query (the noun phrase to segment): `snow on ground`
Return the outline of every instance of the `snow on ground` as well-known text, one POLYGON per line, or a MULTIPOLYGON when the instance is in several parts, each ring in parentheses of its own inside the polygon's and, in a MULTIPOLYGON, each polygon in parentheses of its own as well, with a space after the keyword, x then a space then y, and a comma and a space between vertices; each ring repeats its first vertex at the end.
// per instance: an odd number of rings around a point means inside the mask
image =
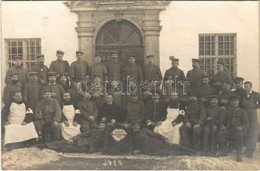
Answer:
POLYGON ((50 162, 59 160, 60 156, 54 151, 46 149, 42 150, 38 148, 21 148, 23 149, 18 149, 11 151, 6 152, 2 154, 2 168, 3 170, 8 169, 8 170, 17 169, 25 169, 30 166, 38 164, 45 164, 50 162))
MULTIPOLYGON (((190 169, 193 170, 254 170, 260 170, 260 143, 257 143, 257 148, 254 155, 254 158, 248 158, 243 155, 243 162, 241 163, 235 161, 235 151, 225 157, 216 157, 194 156, 169 156, 165 157, 151 156, 139 154, 133 155, 104 155, 100 153, 89 154, 75 153, 70 154, 66 153, 58 153, 51 150, 45 149, 41 150, 37 148, 29 148, 19 149, 7 152, 2 153, 2 169, 16 169, 37 168, 37 166, 44 166, 42 168, 50 169, 60 164, 63 165, 62 160, 63 162, 65 158, 66 164, 65 168, 71 166, 76 169, 77 169, 74 162, 77 161, 85 163, 87 165, 96 165, 93 163, 94 159, 100 160, 101 159, 120 159, 124 161, 125 168, 132 168, 133 162, 137 165, 137 169, 142 169, 142 164, 148 163, 150 166, 147 168, 157 170, 167 170, 171 169, 186 170, 190 169)), ((115 168, 109 168, 103 167, 100 169, 117 169, 115 168)), ((95 164, 99 166, 100 162, 95 164)))

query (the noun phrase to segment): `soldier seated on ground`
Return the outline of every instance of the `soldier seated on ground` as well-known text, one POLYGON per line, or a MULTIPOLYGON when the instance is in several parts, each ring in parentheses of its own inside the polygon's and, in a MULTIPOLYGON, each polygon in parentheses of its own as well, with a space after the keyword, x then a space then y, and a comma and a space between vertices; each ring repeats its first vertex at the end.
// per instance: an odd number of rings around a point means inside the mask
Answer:
POLYGON ((102 147, 104 139, 106 132, 106 125, 104 122, 100 122, 97 128, 94 128, 71 138, 67 140, 63 140, 54 142, 47 143, 38 147, 43 148, 48 148, 52 150, 54 150, 58 152, 75 153, 93 153, 97 151, 102 147))
POLYGON ((135 122, 132 124, 133 134, 133 148, 141 151, 142 153, 150 155, 157 155, 161 156, 172 155, 192 155, 195 153, 192 149, 176 144, 171 144, 169 143, 167 138, 160 134, 151 131, 145 128, 140 129, 140 125, 139 122, 135 122))
POLYGON ((33 114, 31 109, 29 108, 26 112, 26 107, 24 103, 22 98, 22 94, 20 91, 16 91, 15 93, 14 91, 13 99, 9 109, 9 112, 5 126, 4 144, 8 150, 11 150, 16 148, 29 146, 35 143, 34 139, 38 138, 38 136, 33 123, 33 114))

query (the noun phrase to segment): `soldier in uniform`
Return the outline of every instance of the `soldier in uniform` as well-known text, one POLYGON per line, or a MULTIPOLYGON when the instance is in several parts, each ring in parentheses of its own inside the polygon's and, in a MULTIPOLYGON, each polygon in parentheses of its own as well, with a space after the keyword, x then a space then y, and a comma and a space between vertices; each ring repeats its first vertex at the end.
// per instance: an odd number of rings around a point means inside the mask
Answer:
POLYGON ((57 99, 61 106, 62 103, 63 97, 64 92, 65 92, 63 87, 60 85, 56 83, 57 75, 57 73, 55 72, 48 72, 48 78, 49 82, 48 85, 45 86, 41 89, 47 89, 51 91, 51 94, 52 98, 53 98, 57 99))
POLYGON ((37 103, 37 104, 35 112, 35 126, 39 136, 43 136, 43 142, 45 142, 49 141, 48 137, 47 139, 49 132, 51 136, 51 141, 55 141, 60 140, 60 124, 62 112, 61 114, 61 108, 59 102, 55 99, 50 97, 52 96, 52 95, 50 90, 46 89, 42 91, 42 93, 43 99, 37 103))
POLYGON ((92 82, 93 80, 94 82, 94 77, 97 76, 99 76, 101 80, 102 84, 103 83, 107 80, 108 80, 107 76, 108 74, 107 67, 103 64, 101 62, 101 56, 97 55, 95 56, 95 60, 96 62, 92 65, 90 67, 89 74, 92 82))
POLYGON ((180 69, 178 67, 179 63, 179 59, 175 58, 174 56, 170 56, 170 60, 172 61, 172 67, 170 69, 166 70, 163 81, 174 81, 174 83, 173 85, 177 84, 176 85, 177 87, 174 86, 174 88, 180 89, 181 88, 181 84, 178 82, 181 81, 185 78, 184 72, 180 69), (176 84, 175 82, 176 80, 176 84))
POLYGON ((200 149, 200 143, 202 132, 203 122, 206 116, 206 111, 202 103, 201 103, 197 100, 197 96, 194 92, 190 92, 189 97, 189 103, 185 108, 185 115, 183 127, 182 125, 180 129, 181 140, 181 144, 185 146, 191 146, 196 149, 200 149), (192 139, 192 141, 189 140, 192 139))
POLYGON ((36 106, 38 102, 40 99, 40 95, 42 86, 38 79, 38 72, 29 72, 31 80, 32 81, 28 84, 26 84, 24 91, 24 100, 27 108, 31 108, 34 112, 35 110, 36 106))
POLYGON ((167 109, 167 105, 161 102, 160 100, 160 96, 158 94, 154 94, 153 96, 152 94, 152 101, 149 101, 145 106, 145 118, 146 128, 147 128, 153 131, 154 127, 160 123, 160 122, 165 120, 166 119, 167 109))
POLYGON ((64 55, 64 52, 60 50, 57 50, 56 54, 57 58, 57 60, 56 61, 52 61, 50 65, 49 71, 55 72, 59 75, 64 74, 69 75, 69 73, 70 69, 68 61, 62 59, 64 55))
POLYGON ((246 133, 248 126, 248 118, 246 112, 242 109, 239 108, 239 96, 238 96, 234 94, 230 97, 231 104, 231 108, 228 109, 228 112, 226 112, 226 115, 221 117, 220 131, 217 134, 217 141, 219 145, 222 155, 226 155, 226 141, 230 142, 229 143, 229 146, 233 146, 236 150, 236 159, 238 162, 242 162, 241 153, 242 153, 243 141, 243 137, 244 133, 246 133))
POLYGON ((208 107, 210 104, 209 98, 213 95, 217 95, 217 93, 216 89, 209 84, 210 80, 210 77, 207 75, 203 75, 201 78, 202 85, 197 89, 197 93, 200 100, 204 105, 206 107, 208 107))
POLYGON ((78 87, 79 85, 79 81, 77 80, 72 83, 74 85, 69 89, 68 90, 69 94, 70 93, 72 103, 73 103, 75 109, 78 109, 79 101, 81 101, 83 97, 83 96, 80 92, 78 88, 80 87, 78 87))
POLYGON ((246 91, 246 95, 243 97, 242 104, 242 110, 243 108, 246 112, 249 120, 248 129, 246 133, 245 141, 246 145, 246 156, 250 158, 253 157, 253 154, 255 150, 257 139, 259 129, 258 128, 258 122, 257 109, 260 108, 260 96, 258 92, 252 91, 252 83, 248 81, 246 83, 245 81, 244 87, 246 91))
POLYGON ((130 96, 130 100, 127 101, 126 112, 126 116, 125 121, 128 122, 139 121, 139 123, 142 123, 144 120, 144 116, 145 108, 143 102, 139 101, 138 96, 137 94, 133 94, 130 96))
POLYGON ((42 85, 46 85, 48 81, 48 77, 47 79, 48 73, 48 68, 45 64, 44 66, 44 55, 42 54, 43 55, 38 55, 37 58, 37 63, 32 66, 31 71, 33 72, 37 72, 38 74, 38 79, 41 84, 42 85))
POLYGON ((230 107, 231 105, 229 100, 232 94, 231 89, 231 84, 228 82, 224 82, 223 85, 223 89, 220 93, 219 91, 219 106, 224 107, 226 109, 230 107))
POLYGON ((234 92, 231 92, 237 94, 240 98, 240 106, 241 108, 243 98, 245 97, 246 93, 245 89, 243 88, 243 84, 244 78, 240 77, 237 77, 233 79, 233 81, 235 84, 236 90, 232 91, 234 92))
POLYGON ((232 80, 231 82, 231 78, 229 74, 224 71, 224 64, 225 66, 224 62, 218 61, 217 64, 217 70, 218 72, 213 76, 212 80, 212 84, 215 88, 217 91, 218 92, 222 90, 223 88, 223 83, 226 82, 230 84, 231 84, 232 80))
POLYGON ((111 59, 112 59, 110 63, 107 64, 108 73, 109 81, 119 81, 121 80, 121 76, 122 66, 118 60, 118 52, 116 51, 112 51, 111 54, 111 59))
POLYGON ((192 59, 192 65, 193 69, 187 72, 187 73, 186 77, 189 78, 190 78, 191 85, 191 89, 194 90, 198 89, 201 85, 201 78, 203 74, 204 76, 204 72, 200 69, 199 63, 199 59, 192 59))
POLYGON ((143 80, 143 72, 140 66, 136 64, 136 55, 132 54, 131 54, 128 56, 128 60, 129 64, 123 68, 121 78, 122 76, 122 80, 126 83, 127 81, 127 77, 129 77, 129 80, 132 81, 136 81, 137 83, 141 83, 143 80))
POLYGON ((11 81, 10 76, 9 78, 10 73, 17 72, 18 74, 18 78, 20 83, 21 83, 23 87, 30 81, 30 77, 28 73, 27 69, 23 68, 22 63, 22 57, 18 56, 15 56, 13 57, 14 65, 12 68, 9 68, 6 74, 5 80, 5 84, 7 84, 11 83, 11 81))
POLYGON ((83 55, 84 53, 80 51, 76 51, 76 54, 77 60, 71 64, 70 77, 72 82, 76 80, 79 81, 86 80, 86 76, 90 75, 89 74, 88 71, 89 73, 89 68, 88 61, 87 63, 84 59, 83 61, 83 55))
POLYGON ((148 62, 144 67, 144 80, 149 82, 154 81, 158 81, 158 82, 162 80, 162 76, 160 68, 157 65, 153 64, 154 59, 154 55, 149 55, 146 57, 148 62))

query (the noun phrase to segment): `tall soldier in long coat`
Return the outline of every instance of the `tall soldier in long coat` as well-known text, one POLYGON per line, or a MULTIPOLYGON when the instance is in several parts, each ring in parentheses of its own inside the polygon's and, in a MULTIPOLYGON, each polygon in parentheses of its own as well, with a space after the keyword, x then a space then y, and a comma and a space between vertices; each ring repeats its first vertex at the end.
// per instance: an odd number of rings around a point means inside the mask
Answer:
POLYGON ((97 76, 99 76, 101 80, 101 83, 103 83, 107 80, 108 80, 107 76, 108 74, 107 67, 103 64, 101 62, 101 56, 97 55, 95 57, 95 63, 90 66, 89 73, 91 80, 92 81, 94 81, 94 77, 97 76))
POLYGON ((200 69, 199 63, 199 59, 192 59, 192 65, 193 69, 187 72, 186 78, 190 78, 191 88, 193 90, 194 90, 198 89, 201 85, 201 78, 203 74, 204 76, 204 72, 200 69))
POLYGON ((237 77, 233 79, 234 84, 235 82, 236 90, 232 91, 234 92, 231 92, 236 94, 241 98, 239 99, 240 103, 239 104, 241 108, 242 106, 242 101, 245 96, 246 96, 246 92, 244 88, 243 89, 243 84, 244 78, 240 77, 237 77))
POLYGON ((149 55, 146 57, 148 62, 144 67, 144 80, 147 81, 158 81, 158 82, 162 80, 162 76, 160 68, 157 65, 153 64, 154 56, 155 55, 149 55))
POLYGON ((246 96, 243 98, 242 103, 242 108, 245 109, 248 117, 249 122, 248 129, 246 133, 246 138, 245 136, 246 144, 246 156, 250 158, 252 157, 255 150, 257 140, 258 132, 258 118, 256 109, 260 108, 260 96, 258 92, 252 91, 252 83, 248 81, 246 81, 244 86, 246 91, 246 96))
POLYGON ((169 80, 174 81, 173 87, 174 85, 173 89, 175 89, 175 84, 177 85, 177 89, 180 89, 181 88, 181 84, 177 82, 184 80, 183 79, 185 78, 184 72, 180 69, 178 67, 179 63, 179 59, 175 58, 174 56, 170 56, 170 60, 172 60, 172 67, 170 69, 166 70, 163 81, 167 81, 169 80), (177 81, 176 83, 174 82, 177 81), (176 76, 176 80, 175 78, 176 76))
POLYGON ((31 108, 33 111, 34 113, 37 104, 40 99, 40 95, 42 86, 40 82, 38 80, 38 72, 32 72, 28 73, 30 74, 31 81, 28 85, 27 83, 25 87, 23 94, 24 92, 24 100, 27 108, 31 108))
POLYGON ((56 54, 57 58, 57 59, 58 60, 54 61, 51 62, 49 70, 55 72, 59 75, 66 74, 64 75, 69 75, 70 68, 69 65, 68 61, 62 59, 64 55, 64 52, 60 50, 57 50, 56 54))
POLYGON ((83 55, 84 53, 80 51, 76 51, 76 54, 77 60, 71 64, 70 71, 70 77, 71 81, 75 81, 75 80, 79 81, 86 80, 86 76, 90 74, 88 74, 89 70, 89 66, 87 61, 83 60, 83 55))
POLYGON ((32 66, 31 71, 33 72, 37 72, 38 74, 38 78, 39 82, 43 85, 46 85, 48 81, 48 68, 45 64, 44 66, 44 55, 38 55, 37 58, 37 63, 32 66))
POLYGON ((19 82, 22 84, 23 88, 26 84, 26 83, 30 82, 30 77, 28 73, 27 69, 23 68, 22 63, 22 57, 20 56, 14 56, 13 58, 14 62, 14 66, 11 68, 9 68, 6 74, 5 79, 5 84, 9 84, 11 81, 10 76, 9 78, 10 73, 17 72, 18 74, 19 82))

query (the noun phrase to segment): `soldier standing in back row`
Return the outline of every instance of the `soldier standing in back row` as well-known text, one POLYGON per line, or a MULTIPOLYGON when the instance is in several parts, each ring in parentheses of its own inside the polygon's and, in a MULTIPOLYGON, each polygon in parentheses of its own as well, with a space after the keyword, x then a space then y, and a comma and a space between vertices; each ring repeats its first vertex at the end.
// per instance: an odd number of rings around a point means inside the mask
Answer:
MULTIPOLYGON (((175 58, 174 56, 170 56, 170 60, 172 60, 172 67, 170 69, 166 70, 163 81, 167 81, 169 80, 174 81, 174 82, 173 86, 175 84, 175 80, 176 81, 177 89, 180 89, 181 88, 181 84, 178 82, 181 81, 185 78, 184 72, 180 69, 178 67, 179 63, 179 59, 175 58), (176 79, 175 78, 176 76, 176 79)), ((175 88, 174 86, 173 89, 175 88)))
POLYGON ((94 81, 94 77, 96 76, 100 77, 101 81, 101 82, 103 85, 105 81, 109 79, 107 77, 108 73, 107 68, 104 64, 101 63, 101 56, 97 55, 95 57, 95 62, 94 64, 90 66, 89 74, 92 82, 94 81))
POLYGON ((149 55, 146 57, 148 62, 144 67, 144 80, 147 81, 151 82, 152 81, 158 81, 158 82, 162 80, 162 76, 160 68, 157 65, 153 64, 154 59, 154 55, 149 55))
POLYGON ((187 72, 187 73, 186 77, 189 78, 190 78, 191 88, 193 90, 194 90, 198 89, 201 85, 201 78, 203 74, 204 76, 204 72, 200 69, 199 63, 199 59, 192 59, 192 65, 193 69, 187 72))
POLYGON ((44 66, 44 55, 38 55, 37 58, 37 62, 36 64, 32 66, 31 71, 33 72, 37 72, 38 74, 38 80, 41 84, 42 85, 46 85, 48 81, 47 74, 48 76, 48 68, 45 64, 44 66))
POLYGON ((84 53, 80 51, 76 51, 76 54, 77 60, 71 64, 70 73, 70 78, 72 82, 77 81, 79 81, 86 80, 86 76, 89 75, 88 70, 89 72, 89 68, 88 61, 87 63, 84 59, 83 61, 83 55, 84 53))
POLYGON ((243 88, 243 84, 244 78, 238 77, 237 77, 233 79, 233 81, 235 84, 236 90, 232 91, 234 92, 231 92, 236 94, 241 98, 239 99, 240 103, 239 104, 241 108, 243 98, 245 97, 246 93, 245 89, 243 88))
POLYGON ((57 50, 56 54, 57 58, 57 60, 52 62, 51 62, 49 70, 53 72, 55 72, 59 75, 66 74, 64 75, 69 75, 69 65, 68 61, 64 60, 62 60, 63 56, 64 56, 64 52, 60 50, 57 50))

